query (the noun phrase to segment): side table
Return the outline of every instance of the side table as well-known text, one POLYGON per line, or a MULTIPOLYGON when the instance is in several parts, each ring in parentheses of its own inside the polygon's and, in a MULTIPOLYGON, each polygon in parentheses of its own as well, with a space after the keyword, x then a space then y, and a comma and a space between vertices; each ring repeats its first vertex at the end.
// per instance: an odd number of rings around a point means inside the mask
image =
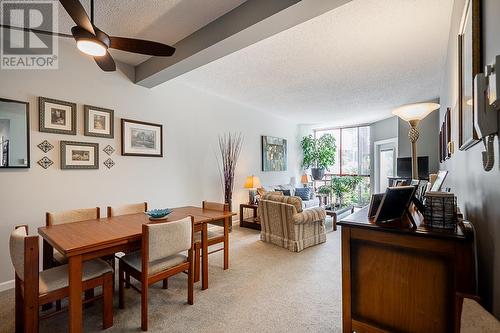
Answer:
POLYGON ((240 227, 245 227, 254 229, 259 230, 261 230, 260 220, 258 216, 257 215, 257 211, 258 205, 256 204, 244 203, 245 204, 240 204, 240 227), (249 217, 245 218, 244 215, 245 209, 249 209, 253 211, 253 213, 251 217, 249 217))
POLYGON ((351 206, 346 206, 338 208, 337 209, 329 207, 325 207, 325 211, 327 216, 331 216, 333 219, 333 231, 337 231, 337 220, 338 216, 348 211, 350 211, 351 214, 354 213, 354 206, 350 205, 351 206))

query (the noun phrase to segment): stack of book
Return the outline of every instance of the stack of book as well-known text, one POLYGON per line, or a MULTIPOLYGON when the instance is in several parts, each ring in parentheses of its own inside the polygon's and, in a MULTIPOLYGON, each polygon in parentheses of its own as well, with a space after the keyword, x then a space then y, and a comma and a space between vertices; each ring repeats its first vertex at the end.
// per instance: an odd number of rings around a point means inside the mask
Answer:
POLYGON ((457 215, 457 204, 455 195, 453 193, 429 191, 425 195, 425 207, 424 216, 426 225, 433 228, 450 229, 456 229, 458 220, 457 215))

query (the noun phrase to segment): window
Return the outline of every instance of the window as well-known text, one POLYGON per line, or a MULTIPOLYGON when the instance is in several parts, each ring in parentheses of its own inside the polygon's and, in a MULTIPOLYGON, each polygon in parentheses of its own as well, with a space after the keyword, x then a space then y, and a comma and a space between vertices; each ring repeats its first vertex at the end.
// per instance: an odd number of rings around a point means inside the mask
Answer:
POLYGON ((332 134, 335 140, 337 151, 334 164, 328 171, 326 179, 330 179, 333 176, 351 176, 355 175, 364 177, 362 181, 353 197, 353 202, 358 205, 365 205, 369 203, 370 197, 370 126, 363 126, 361 127, 354 127, 333 129, 321 130, 315 130, 313 135, 317 138, 325 134, 332 134))

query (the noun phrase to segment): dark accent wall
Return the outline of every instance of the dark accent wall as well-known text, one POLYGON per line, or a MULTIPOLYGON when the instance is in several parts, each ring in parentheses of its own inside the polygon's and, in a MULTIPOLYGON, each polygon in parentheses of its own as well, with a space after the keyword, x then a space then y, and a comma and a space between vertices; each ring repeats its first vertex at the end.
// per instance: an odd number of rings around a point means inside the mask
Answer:
MULTIPOLYGON (((482 143, 478 144, 466 151, 458 151, 458 116, 457 112, 452 112, 452 137, 455 143, 456 151, 449 160, 441 164, 439 168, 449 170, 449 174, 444 186, 451 187, 458 197, 459 205, 465 215, 474 225, 477 231, 478 263, 479 280, 478 278, 479 294, 484 300, 483 304, 498 318, 500 318, 500 174, 499 143, 497 138, 495 142, 495 151, 496 159, 494 169, 488 173, 483 170, 481 153, 483 149, 482 143)), ((458 95, 457 36, 465 0, 455 0, 452 13, 450 33, 444 78, 440 97, 442 108, 439 116, 442 121, 446 107, 452 107, 454 111, 457 110, 458 95)), ((483 64, 490 63, 494 56, 500 54, 500 21, 498 17, 500 13, 500 0, 483 0, 482 4, 483 50, 483 64)))

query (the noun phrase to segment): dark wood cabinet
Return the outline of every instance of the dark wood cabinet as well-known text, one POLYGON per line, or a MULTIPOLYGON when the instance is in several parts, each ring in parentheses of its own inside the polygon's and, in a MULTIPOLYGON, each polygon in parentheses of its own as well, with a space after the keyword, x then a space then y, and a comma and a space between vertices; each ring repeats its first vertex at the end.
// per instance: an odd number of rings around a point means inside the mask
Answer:
POLYGON ((419 225, 417 229, 410 229, 410 223, 407 219, 386 225, 377 225, 368 216, 368 209, 364 208, 338 222, 342 227, 342 260, 343 332, 454 332, 455 292, 475 294, 475 270, 473 250, 473 237, 462 232, 461 228, 452 231, 442 230, 432 230, 424 226, 421 215, 413 214, 419 225))

